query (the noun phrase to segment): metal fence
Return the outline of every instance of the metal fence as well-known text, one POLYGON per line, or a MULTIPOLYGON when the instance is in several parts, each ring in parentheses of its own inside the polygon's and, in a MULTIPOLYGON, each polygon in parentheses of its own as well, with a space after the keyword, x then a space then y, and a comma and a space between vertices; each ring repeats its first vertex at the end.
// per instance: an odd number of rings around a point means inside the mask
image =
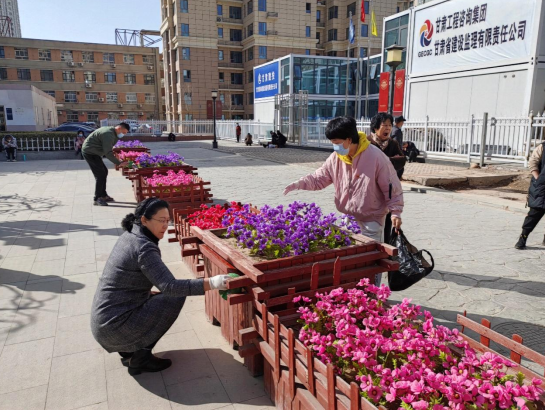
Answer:
POLYGON ((17 145, 19 151, 50 151, 75 150, 75 136, 73 137, 54 137, 50 138, 36 137, 37 138, 29 137, 17 137, 17 145))
MULTIPOLYGON (((425 157, 470 161, 483 156, 485 160, 492 160, 526 164, 534 148, 545 141, 545 113, 536 116, 505 118, 474 118, 466 121, 454 120, 432 120, 428 117, 422 120, 406 121, 403 128, 404 140, 413 142, 425 157)), ((187 135, 213 135, 213 120, 192 120, 190 121, 173 121, 131 122, 132 133, 139 133, 148 129, 147 134, 159 135, 171 132, 187 135)), ((330 147, 330 142, 325 136, 325 131, 328 121, 303 121, 295 123, 282 123, 282 130, 289 130, 288 139, 293 144, 317 147, 330 147)), ((235 140, 237 122, 242 130, 242 139, 248 133, 252 134, 254 142, 266 137, 276 126, 272 123, 265 123, 253 120, 217 120, 216 125, 217 138, 224 140, 235 140)), ((357 129, 370 135, 370 119, 359 119, 357 129)), ((102 120, 101 125, 117 125, 120 120, 102 120)))

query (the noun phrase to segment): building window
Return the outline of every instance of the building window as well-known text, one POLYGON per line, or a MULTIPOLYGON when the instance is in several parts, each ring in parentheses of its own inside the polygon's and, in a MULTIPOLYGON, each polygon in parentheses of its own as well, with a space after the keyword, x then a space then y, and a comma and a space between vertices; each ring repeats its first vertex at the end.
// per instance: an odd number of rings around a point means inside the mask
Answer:
POLYGON ((94 57, 94 52, 90 51, 83 51, 82 54, 83 62, 88 63, 93 63, 95 62, 94 57))
POLYGON ((136 74, 128 73, 126 73, 125 76, 125 83, 128 84, 136 84, 136 74))
POLYGON ((181 13, 188 13, 188 0, 182 0, 180 1, 181 9, 181 13))
POLYGON ((149 93, 145 93, 145 103, 148 104, 155 104, 156 100, 156 98, 155 94, 149 93))
POLYGON ((115 57, 114 53, 103 53, 103 63, 106 64, 114 64, 115 62, 115 57))
POLYGON ((119 114, 115 112, 109 112, 110 113, 107 113, 109 121, 110 120, 119 120, 119 114))
POLYGON ((231 73, 231 84, 234 85, 242 85, 243 83, 243 77, 242 73, 231 73))
POLYGON ((67 103, 77 103, 77 96, 76 91, 65 91, 64 94, 64 101, 67 103))
POLYGON ((113 84, 116 83, 116 73, 108 73, 108 72, 104 74, 105 78, 105 83, 113 84))
POLYGON ((258 29, 259 27, 259 35, 267 35, 267 23, 265 22, 259 22, 258 29))
POLYGON ((223 6, 221 5, 217 5, 217 14, 218 16, 222 16, 223 14, 223 6))
POLYGON ((51 50, 47 49, 39 49, 39 60, 44 61, 51 61, 51 50))
POLYGON ((231 51, 230 54, 230 62, 233 63, 243 63, 242 58, 242 52, 235 51, 231 51))
POLYGON ((352 16, 355 16, 356 14, 356 2, 353 3, 348 5, 347 8, 347 17, 350 17, 350 13, 352 13, 352 16))
POLYGON ((259 59, 267 59, 267 47, 265 46, 259 46, 259 59))
POLYGON ((181 36, 188 37, 189 37, 189 24, 182 23, 181 26, 181 36))
POLYGON ((223 28, 219 27, 218 28, 218 38, 223 38, 223 28))
POLYGON ((253 75, 253 71, 248 71, 247 76, 248 83, 253 83, 253 79, 254 79, 253 75))
POLYGON ((243 94, 232 94, 231 97, 231 104, 234 106, 242 106, 243 104, 243 94))
POLYGON ((63 82, 75 82, 75 72, 73 71, 63 71, 63 82))
POLYGON ((117 92, 107 92, 106 95, 106 102, 111 103, 117 103, 118 101, 118 96, 117 92))
POLYGON ((86 102, 91 103, 97 103, 98 101, 98 93, 96 92, 86 92, 86 102))
POLYGON ((54 98, 56 98, 56 94, 54 90, 44 90, 45 93, 54 98))
POLYGON ((229 18, 234 19, 242 19, 242 11, 241 7, 230 6, 229 9, 229 18))
POLYGON ((96 83, 96 73, 91 71, 85 71, 84 74, 84 79, 85 83, 96 83))
POLYGON ((79 116, 78 112, 68 112, 67 115, 67 122, 78 122, 79 120, 79 116))
POLYGON ((184 82, 191 82, 191 71, 189 70, 183 70, 183 78, 184 82))
POLYGON ((254 103, 254 93, 252 92, 250 93, 248 93, 248 103, 249 105, 253 105, 254 103))
POLYGON ((253 0, 250 0, 247 4, 247 13, 248 15, 252 13, 253 13, 253 0))
POLYGON ((230 29, 230 41, 235 41, 237 42, 242 41, 242 30, 236 29, 230 29))
POLYGON ((124 64, 134 65, 135 63, 135 58, 134 54, 124 54, 123 58, 124 60, 124 64))
POLYGON ((26 48, 15 48, 15 58, 18 59, 28 60, 28 49, 26 48))
POLYGON ((337 39, 337 29, 330 29, 328 32, 328 41, 336 41, 337 39))
POLYGON ((267 4, 266 0, 258 0, 258 11, 267 11, 267 4))
POLYGON ((220 100, 222 104, 225 104, 225 96, 224 94, 220 94, 219 96, 219 100, 220 100))
POLYGON ((329 20, 333 19, 338 18, 338 6, 333 6, 329 8, 329 12, 328 16, 329 20))
POLYGON ((87 121, 89 122, 93 122, 97 124, 98 124, 99 120, 99 117, 98 112, 88 112, 87 115, 87 121))
POLYGON ((337 55, 337 51, 330 51, 326 54, 329 56, 336 57, 337 55))
POLYGON ((218 59, 219 61, 223 61, 224 59, 224 51, 222 50, 218 50, 218 59))
POLYGON ((252 36, 254 33, 254 26, 252 22, 248 27, 247 30, 248 33, 248 37, 252 36))
POLYGON ((306 37, 310 38, 311 36, 311 28, 310 26, 306 26, 306 37))
POLYGON ((321 11, 319 10, 317 10, 316 15, 316 20, 318 23, 321 22, 321 11))
POLYGON ((54 81, 53 76, 53 71, 51 70, 42 70, 40 71, 41 77, 41 81, 54 81))
POLYGON ((248 61, 250 61, 254 59, 254 51, 253 47, 247 50, 248 56, 248 61))
POLYGON ((305 52, 306 55, 310 55, 311 54, 311 50, 310 49, 306 49, 305 52))
POLYGON ((369 1, 364 1, 364 8, 365 14, 369 14, 369 1))
POLYGON ((0 58, 5 58, 5 53, 4 46, 0 46, 0 58))
POLYGON ((65 62, 69 62, 73 61, 73 52, 70 50, 61 50, 61 61, 65 62))
POLYGON ((309 14, 311 13, 311 3, 306 3, 306 13, 309 14))
POLYGON ((5 68, 0 68, 0 80, 7 80, 7 69, 5 68))
POLYGON ((191 105, 192 103, 192 92, 184 92, 184 101, 186 105, 191 105))
POLYGON ((219 75, 219 83, 224 83, 224 77, 225 77, 223 72, 220 72, 219 75))
POLYGON ((154 60, 155 60, 153 55, 143 55, 143 64, 150 65, 154 64, 154 60))
POLYGON ((155 75, 151 74, 145 74, 144 77, 144 84, 147 85, 154 85, 155 83, 155 75))
POLYGON ((126 103, 132 104, 136 104, 137 102, 137 93, 126 93, 126 103))
POLYGON ((368 25, 366 24, 362 24, 361 27, 361 37, 368 37, 368 25))

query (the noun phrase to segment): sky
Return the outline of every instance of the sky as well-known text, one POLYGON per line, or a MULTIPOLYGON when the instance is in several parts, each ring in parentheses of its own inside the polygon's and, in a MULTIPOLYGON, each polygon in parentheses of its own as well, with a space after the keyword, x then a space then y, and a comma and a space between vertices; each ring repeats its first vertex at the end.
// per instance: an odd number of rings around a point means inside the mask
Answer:
MULTIPOLYGON (((97 43, 116 44, 115 29, 137 29, 159 30, 161 17, 160 0, 18 0, 22 37, 27 38, 71 41, 97 43)), ((161 42, 156 46, 162 46, 161 42)))

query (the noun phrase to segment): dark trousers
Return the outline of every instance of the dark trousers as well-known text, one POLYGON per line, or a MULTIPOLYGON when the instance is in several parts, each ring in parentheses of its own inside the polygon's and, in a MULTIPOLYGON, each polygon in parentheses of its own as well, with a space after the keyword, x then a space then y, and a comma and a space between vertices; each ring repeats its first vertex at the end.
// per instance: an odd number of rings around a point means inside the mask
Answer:
POLYGON ((5 147, 7 160, 15 160, 16 158, 16 148, 12 147, 7 147, 6 149, 5 147))
POLYGON ((524 221, 523 226, 522 234, 527 236, 533 231, 545 214, 545 209, 530 208, 527 216, 524 221))
POLYGON ((384 226, 384 243, 389 244, 392 230, 392 224, 391 217, 393 216, 389 212, 386 218, 384 226))
POLYGON ((240 139, 241 135, 236 135, 237 143, 241 142, 240 141, 240 139))
POLYGON ((404 172, 404 168, 401 169, 396 171, 397 175, 399 179, 400 180, 401 180, 404 172))
POLYGON ((94 200, 96 201, 98 198, 107 197, 106 186, 107 182, 108 170, 103 161, 101 156, 90 154, 83 153, 84 158, 89 165, 94 176, 96 181, 94 200))

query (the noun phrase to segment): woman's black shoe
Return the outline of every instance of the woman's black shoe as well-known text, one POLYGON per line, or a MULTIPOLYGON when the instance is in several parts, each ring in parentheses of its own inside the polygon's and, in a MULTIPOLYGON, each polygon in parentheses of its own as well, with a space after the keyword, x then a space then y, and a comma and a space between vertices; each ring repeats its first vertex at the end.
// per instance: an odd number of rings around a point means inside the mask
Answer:
POLYGON ((151 354, 151 350, 139 350, 131 357, 128 370, 130 375, 138 375, 144 372, 159 372, 168 368, 172 365, 172 361, 169 359, 163 359, 156 357, 151 354))
POLYGON ((124 359, 130 359, 132 357, 134 353, 132 352, 119 352, 119 355, 124 359))
POLYGON ((521 250, 526 248, 526 243, 528 236, 523 234, 522 234, 519 239, 515 246, 515 248, 521 250))

